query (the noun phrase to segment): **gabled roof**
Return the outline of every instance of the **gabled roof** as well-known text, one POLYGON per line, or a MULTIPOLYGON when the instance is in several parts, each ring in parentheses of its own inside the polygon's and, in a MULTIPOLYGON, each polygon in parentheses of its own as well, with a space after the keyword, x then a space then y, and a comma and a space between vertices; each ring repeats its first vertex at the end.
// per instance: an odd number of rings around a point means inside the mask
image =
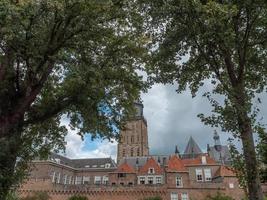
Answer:
POLYGON ((220 166, 218 170, 216 172, 214 176, 215 177, 232 177, 236 176, 235 171, 234 173, 234 169, 231 168, 226 166, 220 166))
POLYGON ((202 152, 200 148, 191 135, 190 138, 184 152, 185 155, 192 155, 201 154, 202 152))
POLYGON ((171 157, 168 163, 168 166, 166 170, 168 172, 175 172, 188 171, 185 167, 183 161, 177 156, 175 155, 171 157))
POLYGON ((161 174, 163 173, 163 169, 160 166, 154 159, 154 157, 153 159, 152 157, 148 159, 145 165, 140 168, 139 171, 140 174, 148 174, 149 168, 154 168, 154 172, 156 172, 153 174, 161 174))
POLYGON ((112 159, 113 158, 93 158, 75 159, 71 159, 61 155, 55 153, 51 153, 49 160, 56 162, 59 164, 61 164, 75 168, 97 169, 104 169, 115 168, 117 167, 115 163, 112 159), (106 165, 107 163, 108 165, 108 166, 106 165))
POLYGON ((184 165, 188 166, 193 165, 209 165, 216 164, 216 161, 212 158, 206 155, 203 155, 201 156, 196 157, 198 158, 186 159, 182 159, 182 160, 184 164, 184 165), (202 156, 206 156, 206 164, 204 164, 202 163, 202 156))
POLYGON ((135 168, 132 168, 129 164, 125 163, 124 163, 120 165, 115 172, 120 173, 136 173, 134 169, 135 168))

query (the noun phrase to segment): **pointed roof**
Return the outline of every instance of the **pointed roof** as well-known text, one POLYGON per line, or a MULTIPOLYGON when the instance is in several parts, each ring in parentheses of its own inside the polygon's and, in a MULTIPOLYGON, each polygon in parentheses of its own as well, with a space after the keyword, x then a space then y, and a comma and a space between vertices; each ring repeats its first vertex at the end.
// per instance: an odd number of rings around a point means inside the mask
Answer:
POLYGON ((201 154, 202 152, 200 148, 191 135, 185 150, 184 153, 186 155, 192 155, 201 154))
POLYGON ((179 155, 179 152, 177 144, 175 147, 175 154, 178 155, 179 155))
POLYGON ((163 173, 163 169, 160 166, 155 160, 152 156, 151 158, 148 159, 144 166, 141 167, 139 171, 140 174, 148 174, 149 168, 154 168, 155 174, 161 174, 163 173))
POLYGON ((175 156, 172 156, 168 162, 168 166, 166 170, 168 172, 181 172, 188 171, 185 167, 183 162, 178 156, 174 155, 175 156))
POLYGON ((116 172, 119 173, 135 173, 135 170, 130 165, 125 162, 126 163, 121 164, 117 169, 116 172))

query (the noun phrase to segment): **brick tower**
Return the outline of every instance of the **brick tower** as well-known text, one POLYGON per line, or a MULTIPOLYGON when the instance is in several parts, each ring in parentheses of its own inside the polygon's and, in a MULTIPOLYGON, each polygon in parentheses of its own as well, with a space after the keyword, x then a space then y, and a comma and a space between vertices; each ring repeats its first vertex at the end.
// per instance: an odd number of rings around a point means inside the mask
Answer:
POLYGON ((136 102, 135 105, 136 110, 136 114, 134 116, 127 120, 125 127, 125 129, 120 131, 120 137, 121 137, 117 150, 117 163, 120 163, 121 159, 125 157, 132 157, 147 156, 149 155, 148 138, 147 127, 147 123, 143 115, 143 104, 139 102, 136 102))

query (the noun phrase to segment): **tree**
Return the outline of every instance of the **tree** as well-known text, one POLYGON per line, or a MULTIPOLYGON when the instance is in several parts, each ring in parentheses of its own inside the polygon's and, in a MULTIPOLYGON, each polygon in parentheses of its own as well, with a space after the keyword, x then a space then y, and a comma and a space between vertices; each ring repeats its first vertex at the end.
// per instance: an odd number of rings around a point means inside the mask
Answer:
POLYGON ((22 178, 27 167, 27 162, 36 156, 45 156, 52 149, 64 149, 64 137, 68 131, 61 121, 68 118, 70 127, 78 130, 78 134, 82 136, 87 133, 91 134, 93 138, 99 137, 109 139, 118 137, 117 128, 121 126, 122 113, 126 115, 133 112, 133 101, 137 98, 144 85, 136 72, 141 55, 144 53, 138 33, 138 29, 131 30, 129 26, 137 21, 138 15, 128 15, 135 11, 129 6, 131 2, 106 0, 102 1, 94 0, 90 1, 80 0, 19 0, 15 1, 7 0, 0 0, 0 148, 0 199, 4 199, 10 187, 22 178))
POLYGON ((189 88, 194 96, 200 87, 206 83, 212 85, 212 92, 207 91, 204 95, 208 98, 213 108, 212 115, 207 117, 202 114, 198 115, 204 123, 214 126, 220 126, 222 130, 230 132, 241 139, 243 148, 248 180, 249 199, 258 200, 263 199, 261 190, 254 143, 253 138, 253 132, 257 132, 257 125, 256 121, 257 111, 253 104, 256 94, 262 92, 266 89, 267 67, 267 53, 266 49, 267 39, 267 4, 265 0, 247 1, 230 0, 232 1, 218 0, 209 1, 205 0, 181 0, 155 1, 139 0, 140 10, 145 19, 147 19, 145 32, 151 40, 150 44, 151 56, 151 60, 147 62, 147 71, 153 81, 160 83, 178 83, 177 92, 181 92, 189 88), (216 98, 220 95, 223 100, 216 98))
POLYGON ((88 198, 84 196, 76 195, 71 197, 70 196, 69 200, 88 200, 88 198))
POLYGON ((267 182, 267 132, 266 134, 265 129, 260 129, 259 132, 259 142, 257 146, 259 160, 260 168, 260 177, 262 182, 267 182))

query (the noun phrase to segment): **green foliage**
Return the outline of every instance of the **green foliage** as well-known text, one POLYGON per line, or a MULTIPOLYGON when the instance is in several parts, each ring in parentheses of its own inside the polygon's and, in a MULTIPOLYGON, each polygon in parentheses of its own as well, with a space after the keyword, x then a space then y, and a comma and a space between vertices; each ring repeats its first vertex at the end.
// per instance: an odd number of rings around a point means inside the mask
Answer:
POLYGON ((265 130, 263 128, 259 130, 259 142, 257 146, 259 161, 260 175, 262 183, 263 182, 267 182, 267 134, 265 130))
POLYGON ((34 192, 33 194, 23 198, 20 200, 48 200, 50 199, 49 195, 45 192, 34 192))
POLYGON ((209 196, 205 199, 208 200, 232 200, 234 199, 228 196, 226 196, 220 193, 216 193, 218 194, 215 196, 209 196))
POLYGON ((212 1, 200 0, 178 0, 158 1, 140 0, 140 9, 147 20, 144 25, 145 31, 150 39, 149 45, 151 56, 147 61, 146 70, 149 75, 151 82, 177 84, 177 92, 179 93, 187 89, 191 89, 192 97, 196 96, 199 89, 205 85, 203 96, 207 98, 212 106, 212 113, 209 117, 202 114, 198 115, 204 123, 216 128, 220 127, 222 131, 232 133, 234 137, 241 139, 249 189, 250 193, 250 199, 262 199, 256 155, 253 137, 253 133, 258 133, 262 125, 256 120, 259 109, 256 105, 262 101, 256 98, 257 94, 266 91, 267 79, 267 36, 267 2, 263 0, 251 1, 222 1, 216 0, 212 1))
POLYGON ((17 195, 14 191, 9 191, 8 196, 7 194, 6 200, 19 200, 18 196, 17 195))
POLYGON ((74 129, 83 137, 86 133, 90 133, 93 138, 115 139, 119 138, 118 129, 123 126, 122 118, 134 112, 133 101, 138 99, 140 91, 146 87, 137 71, 140 67, 140 59, 145 53, 142 37, 138 28, 131 29, 132 24, 137 24, 140 19, 132 6, 132 2, 124 1, 115 1, 105 0, 101 1, 67 0, 22 0, 18 1, 0 0, 0 144, 2 148, 0 154, 0 200, 6 194, 9 187, 22 179, 27 169, 27 163, 34 157, 46 158, 52 149, 64 150, 65 142, 64 138, 67 133, 67 125, 74 129))
POLYGON ((84 196, 76 195, 71 197, 67 200, 88 200, 88 198, 84 196))
POLYGON ((145 198, 144 200, 162 200, 162 198, 158 196, 154 197, 145 198))

